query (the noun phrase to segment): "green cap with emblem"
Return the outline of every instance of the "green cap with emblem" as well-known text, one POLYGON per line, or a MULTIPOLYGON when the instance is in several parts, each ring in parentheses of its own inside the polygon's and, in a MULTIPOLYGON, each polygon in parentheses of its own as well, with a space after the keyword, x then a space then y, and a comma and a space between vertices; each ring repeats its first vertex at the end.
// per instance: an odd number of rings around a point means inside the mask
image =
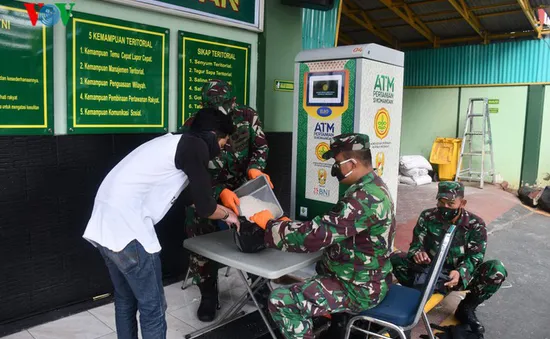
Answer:
POLYGON ((339 135, 333 137, 330 142, 330 149, 322 155, 323 159, 327 160, 334 157, 339 153, 345 151, 353 151, 366 150, 370 148, 370 144, 368 135, 364 134, 356 133, 347 133, 339 135))
POLYGON ((454 200, 457 198, 464 198, 464 190, 465 192, 464 186, 461 182, 451 181, 442 181, 444 182, 439 182, 438 187, 437 200, 442 199, 454 200))

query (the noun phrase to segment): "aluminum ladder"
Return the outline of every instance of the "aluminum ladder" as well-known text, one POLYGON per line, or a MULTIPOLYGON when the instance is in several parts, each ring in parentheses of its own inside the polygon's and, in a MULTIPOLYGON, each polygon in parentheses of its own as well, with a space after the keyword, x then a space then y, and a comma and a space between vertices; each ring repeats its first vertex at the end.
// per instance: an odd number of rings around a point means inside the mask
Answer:
POLYGON ((457 166, 455 182, 461 180, 476 181, 480 181, 479 187, 482 189, 487 176, 491 177, 491 183, 495 183, 495 174, 494 157, 492 136, 488 104, 488 98, 470 98, 469 101, 460 155, 457 166), (482 130, 474 130, 474 122, 476 118, 482 118, 482 130), (473 167, 474 158, 480 158, 480 169, 476 172, 473 167), (482 113, 475 113, 474 110, 475 103, 481 103, 482 107, 482 113), (486 170, 485 160, 486 155, 490 155, 490 169, 486 170), (468 167, 465 169, 461 169, 464 161, 464 157, 468 157, 468 167), (474 137, 481 137, 481 141, 476 139, 477 145, 474 145, 474 137), (481 149, 473 149, 481 144, 481 149), (466 144, 468 144, 468 150, 465 152, 466 144))

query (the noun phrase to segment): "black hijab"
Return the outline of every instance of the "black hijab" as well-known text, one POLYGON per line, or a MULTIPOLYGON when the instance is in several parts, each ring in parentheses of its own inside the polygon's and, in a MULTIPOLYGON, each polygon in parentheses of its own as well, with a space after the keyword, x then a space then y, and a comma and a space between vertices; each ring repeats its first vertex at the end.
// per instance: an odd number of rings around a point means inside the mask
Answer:
POLYGON ((215 108, 203 108, 196 113, 193 119, 189 133, 203 140, 207 144, 209 152, 209 159, 213 159, 220 154, 221 150, 219 146, 218 139, 223 138, 231 134, 236 130, 232 120, 232 117, 223 113, 215 108))

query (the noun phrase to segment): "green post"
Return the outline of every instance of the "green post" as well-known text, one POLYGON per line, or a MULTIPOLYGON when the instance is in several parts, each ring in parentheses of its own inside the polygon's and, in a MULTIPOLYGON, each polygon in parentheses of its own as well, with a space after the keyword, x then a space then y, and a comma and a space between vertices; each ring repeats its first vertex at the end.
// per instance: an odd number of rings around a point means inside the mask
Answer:
POLYGON ((526 120, 524 138, 523 152, 521 176, 520 182, 521 186, 526 185, 532 185, 536 183, 538 173, 540 149, 542 128, 545 88, 543 85, 530 85, 528 89, 526 120))

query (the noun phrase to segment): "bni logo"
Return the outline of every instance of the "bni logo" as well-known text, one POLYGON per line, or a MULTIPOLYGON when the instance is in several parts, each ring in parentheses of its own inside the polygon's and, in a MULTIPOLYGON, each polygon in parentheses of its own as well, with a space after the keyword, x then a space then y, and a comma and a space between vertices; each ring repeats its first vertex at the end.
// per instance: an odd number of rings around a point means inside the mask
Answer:
POLYGON ((72 15, 72 10, 75 4, 76 3, 59 3, 49 4, 45 5, 44 3, 24 3, 31 22, 33 26, 36 26, 37 21, 40 21, 44 26, 51 27, 58 23, 60 18, 65 26, 72 15))

